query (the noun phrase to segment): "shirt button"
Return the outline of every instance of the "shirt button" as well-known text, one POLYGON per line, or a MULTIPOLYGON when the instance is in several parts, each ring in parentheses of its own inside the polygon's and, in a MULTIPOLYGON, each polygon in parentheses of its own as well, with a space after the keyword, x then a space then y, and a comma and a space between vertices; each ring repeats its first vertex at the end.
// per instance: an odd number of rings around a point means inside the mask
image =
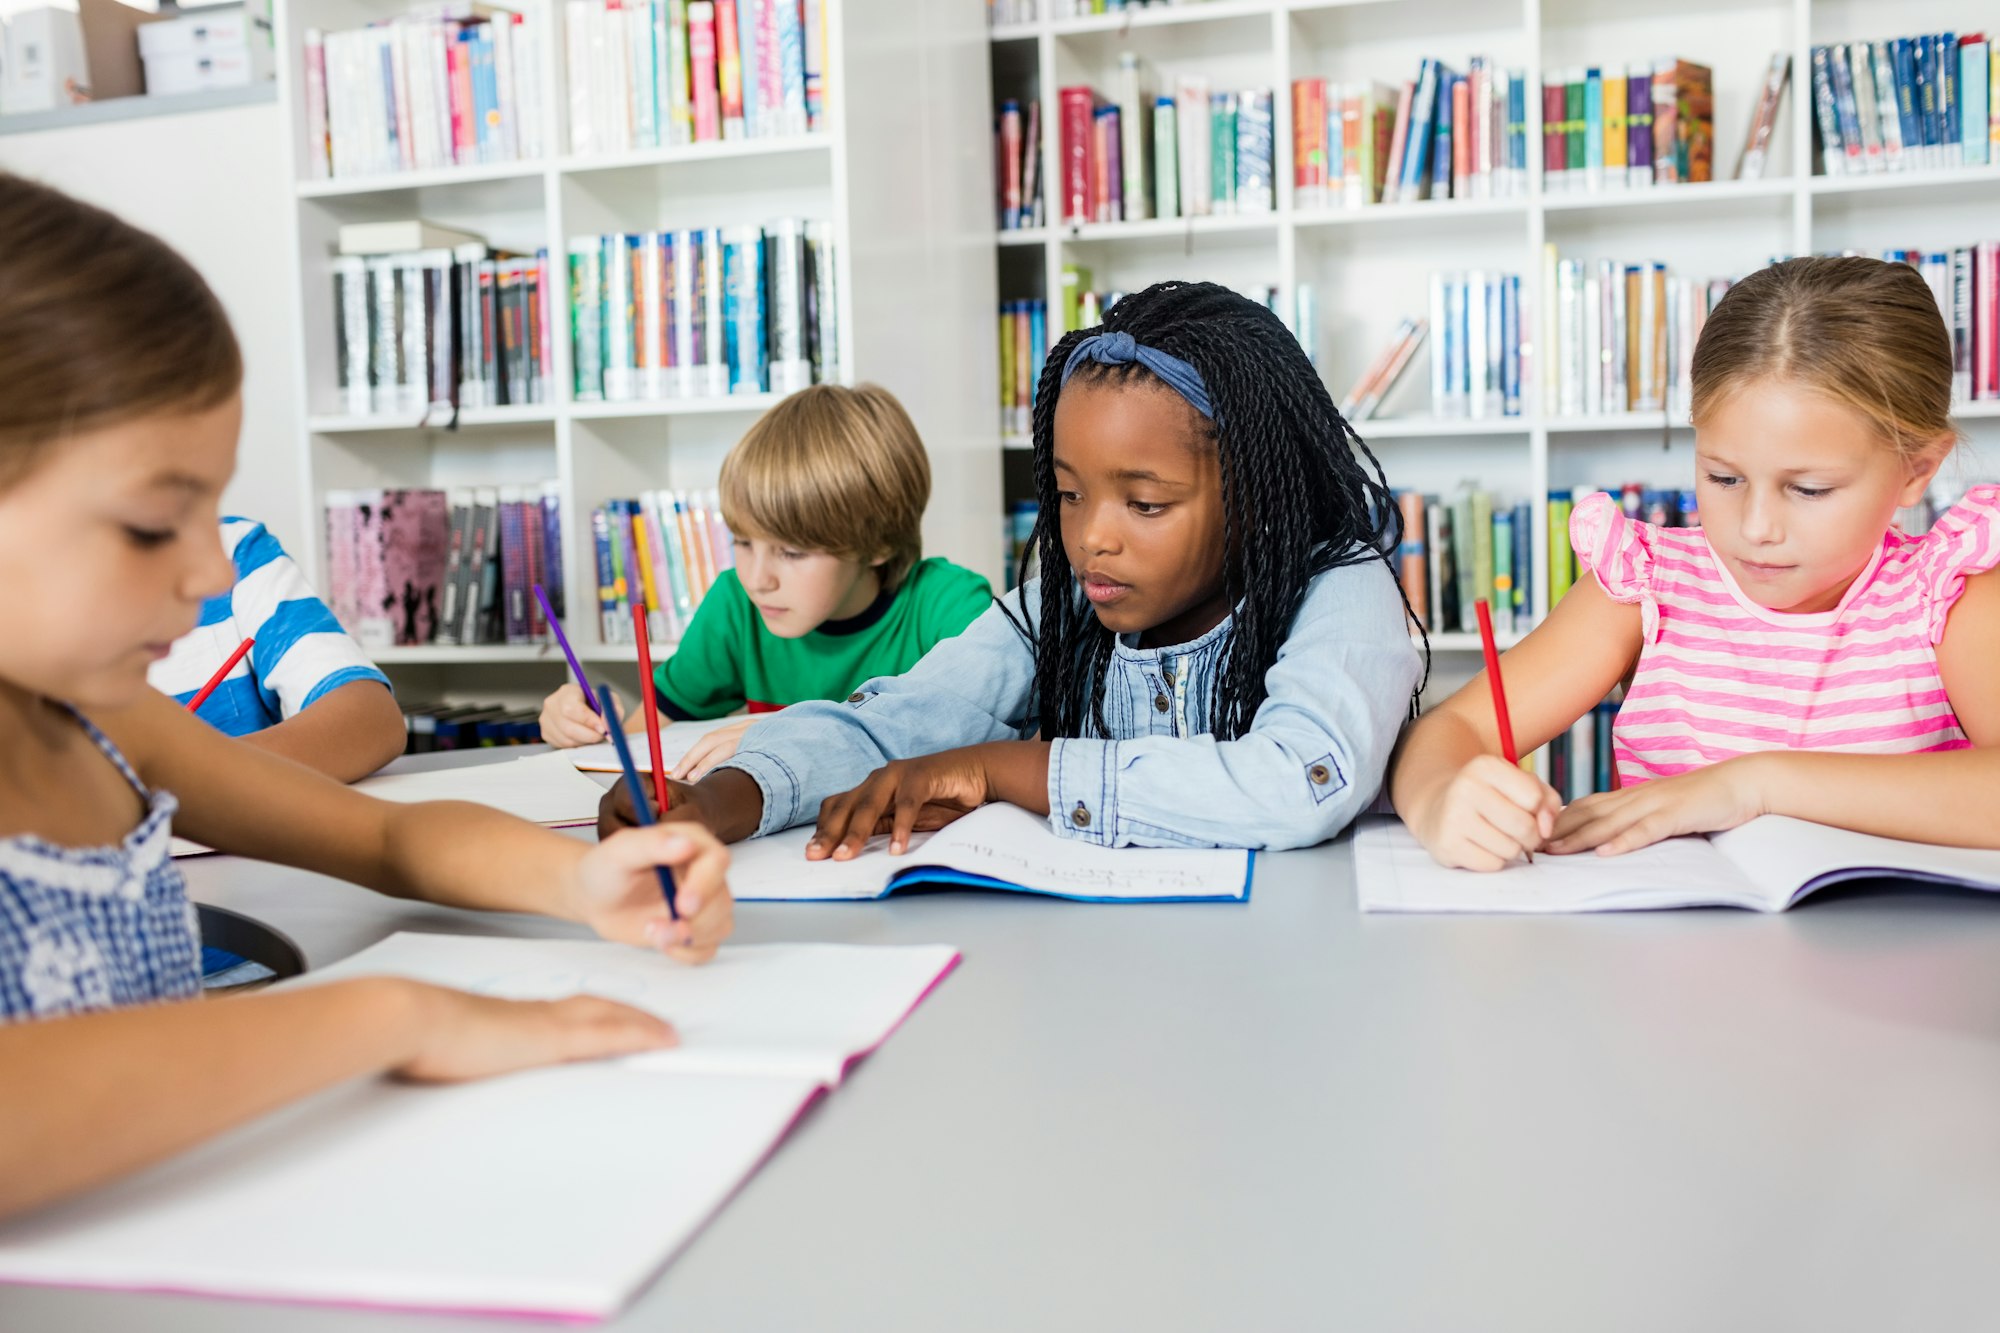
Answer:
POLYGON ((847 702, 857 704, 864 701, 864 696, 861 692, 856 692, 848 695, 847 702))
POLYGON ((1174 669, 1170 666, 1165 666, 1162 671, 1163 677, 1167 685, 1172 686, 1175 682, 1175 674, 1174 669))
POLYGON ((1167 695, 1164 692, 1155 694, 1154 705, 1156 712, 1164 713, 1168 711, 1170 707, 1170 702, 1167 695))
POLYGON ((1070 818, 1073 825, 1078 828, 1089 828, 1091 821, 1091 816, 1086 806, 1079 801, 1072 812, 1070 818))
POLYGON ((1314 784, 1324 786, 1330 781, 1330 772, 1325 764, 1313 764, 1308 771, 1310 779, 1314 784))

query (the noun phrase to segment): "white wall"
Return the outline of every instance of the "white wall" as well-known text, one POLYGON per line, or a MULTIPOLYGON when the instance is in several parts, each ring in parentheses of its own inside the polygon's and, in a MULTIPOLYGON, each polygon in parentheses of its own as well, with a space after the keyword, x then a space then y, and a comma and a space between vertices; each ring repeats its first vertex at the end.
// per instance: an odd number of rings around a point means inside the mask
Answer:
POLYGON ((0 136, 0 168, 35 178, 103 207, 160 236, 189 259, 217 292, 233 322, 246 363, 244 426, 235 481, 225 499, 225 510, 263 520, 289 549, 304 544, 304 479, 296 437, 298 393, 291 351, 291 329, 297 315, 287 256, 289 221, 278 106, 265 104, 0 136))

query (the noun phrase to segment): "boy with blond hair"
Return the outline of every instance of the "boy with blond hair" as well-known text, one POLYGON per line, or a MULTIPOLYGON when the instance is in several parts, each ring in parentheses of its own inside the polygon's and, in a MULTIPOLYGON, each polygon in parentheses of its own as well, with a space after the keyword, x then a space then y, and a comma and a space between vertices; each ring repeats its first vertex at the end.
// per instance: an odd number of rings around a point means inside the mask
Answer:
MULTIPOLYGON (((718 718, 745 708, 753 715, 809 700, 844 698, 866 679, 905 672, 937 642, 957 635, 992 603, 985 578, 940 558, 922 559, 920 525, 931 487, 928 460, 913 423, 893 394, 878 386, 817 385, 793 394, 760 418, 724 461, 719 479, 723 516, 734 538, 736 567, 723 573, 701 603, 674 655, 656 667, 652 685, 664 714, 678 720, 718 718)), ((607 727, 572 682, 546 698, 541 717, 543 739, 560 748, 604 741, 607 727)), ((731 755, 748 721, 704 736, 674 770, 675 778, 694 779, 731 755)))

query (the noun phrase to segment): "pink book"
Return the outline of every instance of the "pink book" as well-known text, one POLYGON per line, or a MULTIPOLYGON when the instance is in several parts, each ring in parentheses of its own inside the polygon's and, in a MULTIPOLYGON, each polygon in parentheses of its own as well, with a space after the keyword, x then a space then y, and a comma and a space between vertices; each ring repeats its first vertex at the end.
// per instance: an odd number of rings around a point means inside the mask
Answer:
POLYGON ((1393 203, 1398 201, 1400 188, 1400 165, 1404 156, 1415 89, 1414 82, 1405 82, 1401 87, 1387 159, 1388 168, 1381 194, 1381 203, 1393 203))
POLYGON ((2000 242, 1980 242, 1975 251, 1975 286, 1974 313, 1975 343, 1973 398, 1983 400, 2000 397, 2000 326, 2000 272, 1996 272, 1996 266, 2000 266, 2000 242))
POLYGON ((715 16, 720 107, 723 138, 733 139, 745 137, 742 54, 740 50, 738 5, 745 0, 715 0, 715 16))
POLYGON ((328 132, 327 97, 324 40, 319 29, 308 29, 304 36, 304 65, 307 127, 307 153, 310 179, 326 179, 330 174, 330 150, 328 132))
POLYGON ((443 576, 448 552, 449 518, 446 492, 428 489, 400 489, 381 492, 373 537, 379 551, 379 570, 371 571, 364 588, 371 602, 365 610, 372 615, 377 605, 390 624, 395 645, 427 644, 435 639, 439 619, 443 576))
POLYGON ((694 99, 694 139, 698 142, 712 141, 720 138, 717 71, 717 36, 713 0, 693 0, 688 7, 689 43, 694 99))
POLYGON ((760 73, 758 83, 759 98, 758 123, 766 134, 776 134, 783 115, 784 88, 777 13, 778 3, 797 5, 798 0, 738 0, 756 4, 757 55, 760 73))

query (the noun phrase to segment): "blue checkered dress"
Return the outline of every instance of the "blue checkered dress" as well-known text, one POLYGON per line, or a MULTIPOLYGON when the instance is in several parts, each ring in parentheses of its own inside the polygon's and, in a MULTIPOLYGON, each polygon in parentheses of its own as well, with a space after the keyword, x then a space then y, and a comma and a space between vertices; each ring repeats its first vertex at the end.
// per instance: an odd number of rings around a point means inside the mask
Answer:
POLYGON ((199 929, 182 877, 169 855, 170 825, 178 803, 167 791, 147 791, 120 752, 80 714, 79 722, 110 761, 148 802, 145 817, 119 844, 86 848, 61 847, 29 835, 0 839, 0 1021, 56 1016, 197 995, 201 988, 199 929))

